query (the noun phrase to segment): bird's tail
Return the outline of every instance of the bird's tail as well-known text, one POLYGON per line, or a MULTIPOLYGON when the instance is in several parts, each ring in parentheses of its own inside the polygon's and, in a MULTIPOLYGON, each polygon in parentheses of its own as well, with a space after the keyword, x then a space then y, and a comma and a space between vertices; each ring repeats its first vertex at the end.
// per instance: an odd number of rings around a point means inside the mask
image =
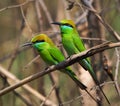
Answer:
POLYGON ((109 105, 110 103, 107 97, 103 91, 99 83, 99 81, 98 81, 96 76, 92 68, 91 67, 92 71, 89 71, 92 73, 90 73, 96 85, 98 85, 99 88, 105 98, 109 105))
POLYGON ((86 70, 88 70, 94 81, 96 85, 98 85, 99 88, 105 98, 109 105, 111 103, 109 101, 102 89, 101 86, 100 86, 95 73, 92 67, 91 68, 91 64, 85 59, 84 59, 80 61, 79 60, 79 64, 86 70))
POLYGON ((87 87, 77 79, 76 74, 68 68, 64 70, 66 71, 65 72, 68 76, 69 74, 69 76, 81 89, 86 91, 89 96, 96 102, 99 102, 87 91, 87 87))
POLYGON ((76 75, 73 71, 68 68, 64 70, 66 71, 64 72, 68 75, 69 75, 70 78, 83 90, 87 88, 84 84, 80 82, 76 76, 76 75))
POLYGON ((96 77, 95 72, 94 75, 92 72, 90 73, 95 83, 99 88, 107 102, 108 102, 109 105, 110 103, 107 97, 103 91, 96 77), (91 74, 91 73, 92 73, 92 74, 91 74))
POLYGON ((104 96, 106 100, 108 103, 109 104, 111 103, 109 101, 102 89, 100 85, 98 84, 96 85, 98 85, 100 90, 104 96))

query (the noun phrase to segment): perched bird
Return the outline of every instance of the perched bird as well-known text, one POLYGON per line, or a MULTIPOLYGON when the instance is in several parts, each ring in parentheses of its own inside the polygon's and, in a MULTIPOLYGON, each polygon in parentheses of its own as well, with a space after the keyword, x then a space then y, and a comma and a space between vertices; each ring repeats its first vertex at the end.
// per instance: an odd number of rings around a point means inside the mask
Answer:
MULTIPOLYGON (((79 53, 85 50, 86 50, 86 49, 82 40, 80 37, 75 25, 73 21, 71 20, 67 20, 65 19, 60 22, 54 22, 51 24, 59 25, 61 33, 62 41, 62 43, 69 56, 71 56, 71 55, 79 53)), ((91 65, 89 58, 86 58, 81 60, 80 59, 79 64, 86 70, 88 70, 93 79, 95 83, 95 84, 99 86, 99 88, 103 94, 109 104, 110 104, 110 103, 103 91, 99 84, 99 81, 98 81, 95 73, 91 65)))
MULTIPOLYGON (((65 59, 65 58, 60 50, 59 50, 48 36, 44 34, 41 34, 34 36, 31 41, 32 42, 24 44, 24 46, 32 45, 38 52, 43 60, 45 60, 43 61, 49 65, 55 65, 59 63, 60 62, 64 61, 65 59)), ((59 71, 66 73, 81 89, 86 91, 94 101, 96 101, 92 95, 87 91, 87 87, 82 83, 78 80, 76 74, 69 68, 71 67, 67 67, 64 69, 59 71)))

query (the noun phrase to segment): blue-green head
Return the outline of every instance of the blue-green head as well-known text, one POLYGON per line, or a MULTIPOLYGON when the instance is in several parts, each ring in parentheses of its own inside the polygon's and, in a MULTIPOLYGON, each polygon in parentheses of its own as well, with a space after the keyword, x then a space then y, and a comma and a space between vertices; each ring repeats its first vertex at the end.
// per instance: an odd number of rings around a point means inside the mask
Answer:
POLYGON ((45 50, 46 49, 50 46, 54 46, 53 42, 52 41, 47 35, 43 34, 39 34, 35 36, 30 40, 32 41, 23 45, 24 46, 32 45, 33 47, 39 51, 45 50))
POLYGON ((68 20, 64 19, 64 20, 59 21, 61 22, 55 22, 51 24, 59 25, 60 27, 61 33, 64 34, 68 34, 73 33, 76 29, 74 22, 72 20, 68 20))

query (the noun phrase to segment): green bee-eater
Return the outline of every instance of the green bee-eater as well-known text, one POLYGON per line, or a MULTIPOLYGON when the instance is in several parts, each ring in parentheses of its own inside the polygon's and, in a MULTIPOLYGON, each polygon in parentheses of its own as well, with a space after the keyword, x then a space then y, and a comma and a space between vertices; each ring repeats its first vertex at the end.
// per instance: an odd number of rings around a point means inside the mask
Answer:
MULTIPOLYGON (((41 34, 34 36, 31 41, 32 42, 24 44, 24 46, 32 45, 38 52, 43 60, 45 60, 43 61, 49 65, 55 65, 59 63, 60 62, 64 61, 65 59, 65 58, 60 50, 59 50, 48 36, 44 34, 41 34)), ((92 95, 87 91, 87 87, 78 80, 76 74, 69 68, 71 67, 67 67, 64 69, 60 71, 63 72, 67 74, 81 89, 86 91, 90 96, 91 97, 96 101, 92 95)))
MULTIPOLYGON (((75 25, 73 21, 71 20, 67 20, 65 19, 60 22, 55 22, 51 24, 59 25, 60 27, 61 35, 62 39, 62 43, 69 56, 75 54, 79 53, 85 50, 86 50, 86 49, 82 40, 80 37, 75 25)), ((104 96, 108 102, 110 104, 109 100, 108 100, 99 84, 99 83, 96 76, 95 72, 94 72, 90 62, 89 59, 90 58, 86 58, 79 61, 79 62, 82 67, 86 70, 88 70, 94 81, 99 87, 104 96)))

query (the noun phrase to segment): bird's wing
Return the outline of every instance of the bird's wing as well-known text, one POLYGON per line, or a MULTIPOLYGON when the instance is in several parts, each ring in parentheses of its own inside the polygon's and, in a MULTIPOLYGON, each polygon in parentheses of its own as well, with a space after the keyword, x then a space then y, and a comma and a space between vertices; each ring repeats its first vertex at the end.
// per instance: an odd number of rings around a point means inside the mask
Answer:
POLYGON ((64 61, 65 59, 65 58, 61 52, 57 47, 51 47, 50 49, 49 47, 49 51, 50 55, 54 58, 54 61, 55 59, 58 63, 64 61))
MULTIPOLYGON (((82 83, 78 80, 76 74, 69 68, 71 67, 66 67, 65 69, 61 70, 63 72, 67 74, 81 89, 86 89, 87 87, 82 83)), ((51 47, 49 50, 50 53, 53 58, 57 61, 58 61, 58 63, 66 59, 64 57, 60 50, 56 47, 51 47)))
POLYGON ((74 43, 77 48, 80 52, 87 50, 86 49, 82 40, 79 36, 78 34, 74 34, 72 35, 73 41, 74 43))
POLYGON ((76 47, 73 41, 73 39, 71 35, 68 35, 62 38, 62 43, 69 56, 71 56, 71 55, 79 53, 79 51, 76 47))
MULTIPOLYGON (((74 46, 75 45, 77 49, 81 52, 86 50, 85 45, 84 47, 84 43, 77 33, 75 36, 74 33, 72 37, 73 37, 74 46)), ((87 57, 87 61, 90 63, 89 57, 88 59, 87 57)))
POLYGON ((50 49, 45 49, 47 50, 44 50, 40 52, 39 52, 41 57, 46 63, 50 65, 57 64, 58 62, 53 58, 48 50, 50 49))

